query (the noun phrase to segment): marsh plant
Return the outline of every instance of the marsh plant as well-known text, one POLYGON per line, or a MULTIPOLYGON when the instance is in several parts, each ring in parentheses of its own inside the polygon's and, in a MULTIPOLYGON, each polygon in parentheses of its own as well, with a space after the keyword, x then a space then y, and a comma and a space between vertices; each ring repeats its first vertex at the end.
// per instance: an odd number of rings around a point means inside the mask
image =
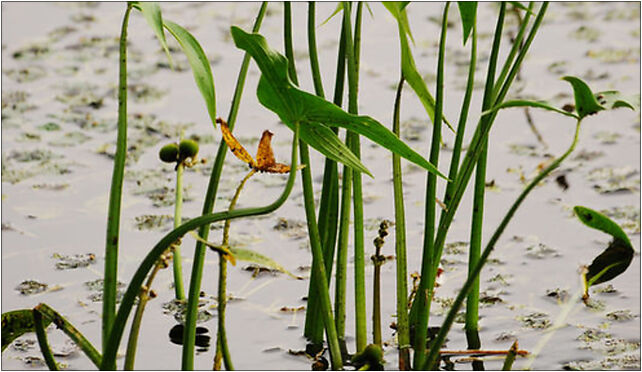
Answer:
MULTIPOLYGON (((312 263, 307 300, 304 335, 309 343, 306 351, 315 361, 315 368, 328 367, 323 362, 326 349, 331 369, 439 369, 442 347, 460 309, 466 301, 465 329, 471 355, 506 355, 504 369, 510 369, 515 358, 527 354, 515 345, 509 350, 479 350, 479 278, 500 237, 528 195, 575 150, 583 120, 598 112, 623 107, 638 110, 639 97, 626 97, 613 90, 594 93, 583 80, 566 75, 575 103, 562 109, 543 101, 507 99, 512 87, 543 22, 549 3, 499 3, 483 85, 482 102, 476 124, 469 119, 473 94, 478 81, 477 2, 444 3, 440 20, 441 30, 437 47, 435 87, 429 86, 418 70, 413 55, 413 34, 408 20, 409 2, 374 4, 340 2, 333 16, 341 16, 341 28, 335 31, 338 44, 336 71, 332 101, 326 100, 317 51, 315 2, 308 3, 307 50, 315 93, 301 90, 295 64, 291 3, 262 3, 251 31, 231 25, 229 32, 239 52, 245 51, 227 119, 218 117, 214 77, 205 51, 191 33, 181 26, 163 17, 158 3, 131 2, 126 5, 120 36, 118 93, 118 130, 108 211, 105 256, 101 346, 100 351, 61 315, 46 304, 2 314, 2 348, 26 332, 35 332, 48 368, 59 369, 47 341, 45 329, 51 322, 68 335, 99 369, 117 369, 116 358, 131 311, 137 304, 123 367, 133 370, 141 321, 155 275, 173 260, 175 299, 186 304, 185 325, 177 330, 182 344, 182 369, 193 370, 197 329, 198 306, 208 248, 218 254, 218 326, 213 369, 233 369, 234 356, 227 347, 227 333, 241 331, 225 328, 227 264, 245 260, 288 273, 275 259, 230 245, 230 226, 233 220, 275 212, 290 197, 298 172, 302 179, 302 191, 312 263), (175 226, 152 246, 131 279, 118 308, 116 301, 121 203, 127 144, 127 43, 129 16, 134 12, 144 16, 173 66, 165 32, 176 39, 187 59, 219 142, 200 216, 182 222, 183 169, 197 165, 198 143, 183 137, 160 148, 159 160, 176 167, 175 226), (543 165, 508 209, 497 227, 483 225, 489 139, 495 118, 505 110, 521 107, 553 111, 575 123, 575 132, 566 151, 543 165), (373 117, 358 114, 361 47, 364 4, 371 13, 389 12, 397 23, 400 54, 398 83, 389 128, 373 117), (471 221, 468 274, 435 335, 429 335, 430 314, 447 235, 475 171, 472 217, 458 216, 471 221), (365 240, 363 178, 373 176, 361 159, 361 136, 392 155, 392 193, 394 197, 394 221, 382 221, 374 243, 373 299, 366 299, 366 249, 373 249, 365 240), (272 132, 263 131, 255 158, 233 135, 250 60, 261 73, 256 92, 260 104, 273 113, 292 131, 290 163, 277 163, 271 146, 272 132), (409 291, 408 280, 405 207, 401 158, 419 167, 426 177, 423 225, 423 247, 417 287, 409 291), (460 103, 445 100, 445 68, 450 15, 458 10, 465 44, 470 48, 465 89, 460 103), (380 299, 382 248, 389 229, 394 231, 394 253, 396 280, 396 344, 382 343, 380 299), (410 88, 420 101, 432 126, 428 154, 424 157, 400 139, 403 88, 410 88), (287 174, 280 196, 268 205, 245 208, 235 208, 244 185, 259 173, 287 174), (228 150, 249 167, 225 211, 213 213, 228 150), (268 7, 283 7, 283 40, 268 40, 259 33, 268 7), (506 18, 509 11, 519 14, 519 28, 510 45, 504 47, 506 18), (445 132, 455 136, 448 172, 440 168, 445 132), (192 254, 191 275, 184 291, 181 255, 192 254), (324 156, 324 169, 311 169, 310 147, 324 156), (383 361, 383 347, 398 349, 398 366, 383 361), (212 242, 210 223, 224 222, 220 244, 212 242), (319 203, 314 202, 313 176, 322 177, 319 203), (354 316, 354 340, 346 336, 346 317, 354 316), (352 257, 354 288, 347 288, 348 257, 352 257), (459 117, 445 117, 445 105, 459 105, 459 117), (189 233, 197 242, 192 251, 182 240, 189 233), (367 303, 374 305, 372 323, 366 317, 367 303), (464 139, 467 126, 475 126, 472 138, 464 139), (483 230, 494 231, 483 245, 483 230), (273 48, 283 42, 285 56, 273 48), (443 195, 438 195, 439 184, 445 186, 443 195), (347 109, 341 108, 347 91, 347 109), (334 279, 334 296, 329 292, 334 279)), ((581 222, 614 238, 607 248, 583 271, 584 287, 571 305, 589 297, 589 287, 613 279, 628 268, 635 249, 619 225, 592 209, 578 206, 573 210, 581 222)))

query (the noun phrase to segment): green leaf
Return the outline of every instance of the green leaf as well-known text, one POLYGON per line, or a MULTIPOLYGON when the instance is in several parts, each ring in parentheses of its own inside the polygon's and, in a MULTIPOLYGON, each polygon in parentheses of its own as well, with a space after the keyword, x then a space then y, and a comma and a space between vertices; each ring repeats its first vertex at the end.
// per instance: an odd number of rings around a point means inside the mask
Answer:
MULTIPOLYGON (((383 3, 387 10, 388 9, 398 22, 399 37, 401 48, 401 61, 402 73, 405 79, 418 97, 428 115, 434 124, 434 120, 435 100, 428 90, 425 82, 417 70, 413 56, 408 43, 407 35, 411 36, 405 9, 401 8, 399 3, 383 3)), ((443 121, 452 132, 456 132, 444 116, 443 121)))
POLYGON ((587 84, 577 77, 565 76, 562 79, 568 82, 572 85, 574 92, 576 111, 580 119, 598 112, 605 109, 597 100, 587 84))
POLYGON ((300 280, 304 278, 293 274, 284 268, 274 260, 257 252, 251 250, 236 248, 229 248, 237 260, 254 263, 264 267, 282 272, 294 278, 300 280))
MULTIPOLYGON (((30 309, 21 309, 23 310, 18 310, 2 313, 1 340, 2 338, 2 351, 17 338, 26 333, 31 332, 35 332, 35 327, 32 310, 30 309)), ((43 326, 46 328, 52 321, 46 317, 43 320, 43 326)))
POLYGON ((515 100, 511 100, 502 103, 490 109, 483 112, 481 116, 486 115, 504 108, 519 107, 529 107, 540 108, 556 112, 564 115, 569 117, 578 118, 575 114, 555 107, 548 103, 544 101, 515 100))
POLYGON ((163 28, 163 23, 161 11, 160 6, 155 2, 136 2, 132 5, 141 12, 149 25, 152 29, 156 35, 169 61, 170 65, 173 69, 173 63, 166 40, 163 28))
POLYGON ((606 216, 594 210, 577 205, 574 209, 575 214, 585 225, 611 235, 613 239, 605 250, 593 260, 589 267, 586 276, 587 285, 590 286, 602 283, 610 280, 616 277, 625 271, 631 263, 634 254, 634 250, 628 237, 620 227, 616 223, 606 216))
POLYGON ((622 107, 626 107, 632 109, 630 110, 639 111, 640 109, 640 95, 626 96, 622 94, 618 91, 606 91, 602 92, 595 93, 595 97, 600 104, 607 109, 613 109, 622 107))
POLYGON ((178 42, 186 56, 191 66, 196 83, 205 101, 209 115, 214 125, 216 121, 216 105, 214 81, 208 59, 197 40, 186 30, 177 24, 168 20, 164 20, 164 26, 175 38, 178 42))
MULTIPOLYGON (((308 133, 312 127, 318 132, 324 132, 324 126, 335 126, 342 127, 364 136, 383 147, 446 179, 434 166, 413 150, 379 122, 367 116, 358 116, 347 113, 337 106, 317 96, 298 89, 292 82, 288 75, 287 69, 288 63, 285 57, 269 47, 264 37, 259 34, 249 34, 237 27, 232 27, 231 32, 237 47, 246 51, 252 56, 262 73, 257 90, 257 95, 261 104, 277 114, 287 125, 292 126, 297 122, 301 124, 301 138, 305 141, 310 140, 308 133)), ((335 154, 333 158, 349 166, 358 171, 363 172, 364 167, 355 167, 344 154, 335 154)), ((307 142, 313 147, 327 156, 327 149, 321 148, 319 138, 315 142, 307 142)))
POLYGON ((463 32, 463 40, 464 46, 468 38, 476 21, 477 2, 459 1, 458 6, 462 22, 463 32))
POLYGON ((327 19, 323 21, 320 25, 321 26, 325 25, 331 19, 343 9, 343 3, 341 2, 340 1, 337 5, 337 6, 333 12, 327 19))

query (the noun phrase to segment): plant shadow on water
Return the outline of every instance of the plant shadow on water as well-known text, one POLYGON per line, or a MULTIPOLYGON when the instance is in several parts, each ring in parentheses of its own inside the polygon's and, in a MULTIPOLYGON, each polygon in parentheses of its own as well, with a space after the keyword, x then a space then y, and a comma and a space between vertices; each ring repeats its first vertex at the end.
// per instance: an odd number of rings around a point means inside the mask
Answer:
MULTIPOLYGON (((97 3, 3 4, 2 173, 3 313, 46 303, 61 314, 100 350, 102 282, 91 288, 82 284, 102 279, 105 215, 116 138, 118 29, 125 9, 121 4, 97 3)), ((482 349, 507 351, 516 340, 520 343, 513 369, 640 369, 640 240, 639 177, 640 113, 620 108, 585 117, 576 151, 534 189, 497 244, 480 276, 479 337, 482 349), (585 205, 618 222, 636 252, 620 249, 622 240, 584 227, 573 214, 574 205, 585 205), (612 253, 627 269, 616 278, 613 271, 603 274, 608 283, 595 283, 585 304, 571 307, 575 293, 582 288, 578 268, 588 264, 588 279, 609 266, 599 263, 612 253), (532 362, 518 351, 539 352, 532 362), (570 316, 558 321, 558 315, 568 310, 570 316), (550 333, 551 341, 538 345, 550 333)), ((199 217, 217 147, 223 140, 194 83, 189 63, 172 37, 167 37, 171 64, 141 15, 132 11, 128 40, 129 113, 128 144, 122 206, 118 278, 127 284, 149 250, 170 229, 176 190, 173 166, 160 167, 157 152, 164 145, 179 138, 181 130, 200 144, 199 155, 208 162, 185 170, 183 216, 199 217)), ((314 360, 302 353, 309 280, 311 263, 304 200, 298 180, 286 204, 269 215, 234 221, 229 231, 231 248, 258 254, 263 258, 251 272, 240 265, 227 267, 227 341, 235 369, 309 369, 314 360), (268 267, 269 275, 253 275, 268 267)), ((639 3, 552 3, 506 100, 545 99, 555 107, 576 106, 570 85, 559 77, 577 75, 596 90, 639 91, 639 3)), ((500 110, 489 138, 485 188, 483 245, 523 188, 565 150, 573 136, 572 119, 532 107, 500 110), (543 143, 527 123, 532 122, 543 143)), ((162 3, 163 17, 185 25, 207 53, 217 87, 219 112, 227 113, 243 51, 236 47, 229 26, 249 31, 261 4, 162 3)), ((391 115, 399 78, 398 26, 382 5, 371 3, 372 18, 366 9, 362 22, 358 110, 392 129, 391 115)), ((158 296, 148 303, 138 340, 137 369, 180 369, 183 327, 162 307, 175 299, 172 269, 160 271, 152 286, 158 296)), ((361 162, 374 177, 362 176, 365 258, 376 252, 371 243, 382 220, 394 221, 391 153, 361 135, 361 162)), ((441 325, 467 276, 472 188, 463 197, 446 242, 441 262, 443 283, 435 290, 428 326, 441 325)), ((252 60, 234 134, 248 149, 264 128, 274 133, 273 157, 289 165, 291 131, 255 95, 261 73, 252 60)), ((430 92, 434 92, 443 3, 412 3, 407 8, 416 67, 430 92)), ((384 369, 398 369, 396 261, 396 226, 392 226, 380 253, 387 260, 378 268, 384 369)), ((409 286, 412 290, 412 273, 421 271, 426 171, 401 159, 409 286)), ((462 46, 459 13, 454 3, 450 5, 445 61, 443 115, 455 127, 466 83, 471 38, 462 46)), ((194 369, 211 369, 216 342, 218 258, 209 251, 204 261, 200 309, 212 315, 195 329, 194 369)), ((416 98, 416 87, 407 82, 401 95, 400 137, 427 160, 433 127, 425 103, 416 98)), ((482 91, 499 6, 481 2, 477 11, 478 64, 475 88, 463 146, 466 150, 480 115, 482 91)), ((442 369, 501 369, 506 355, 465 355, 471 335, 463 330, 466 317, 462 307, 448 336, 442 369)), ((318 3, 316 25, 320 77, 328 93, 333 83, 342 13, 321 24, 335 10, 336 4, 318 3)), ((306 31, 307 3, 292 3, 293 55, 301 91, 313 91, 306 31)), ((3 369, 47 368, 35 333, 29 332, 16 339, 2 354, 3 369)), ((266 204, 279 196, 287 176, 270 175, 247 182, 237 208, 266 204)), ((82 352, 68 353, 68 337, 47 324, 47 309, 43 307, 46 335, 58 365, 74 369, 96 368, 82 352)), ((353 243, 348 241, 344 336, 350 354, 356 346, 353 243)), ((236 187, 249 170, 235 158, 227 157, 214 209, 225 211, 236 187)), ((283 45, 283 5, 270 3, 260 32, 273 49, 283 45)), ((322 204, 324 156, 312 150, 308 169, 312 169, 313 200, 322 204)), ((502 43, 507 53, 525 12, 507 6, 502 43)), ((373 263, 365 259, 367 340, 372 341, 373 263)), ((444 125, 439 170, 446 175, 456 136, 444 125)), ((184 286, 189 287, 194 239, 185 235, 181 246, 184 286)), ((381 358, 353 357, 352 365, 376 369, 381 358)), ((222 223, 213 225, 208 241, 218 242, 222 223)), ((330 354, 316 357, 317 367, 330 367, 330 354)), ((436 195, 441 199, 447 182, 437 180, 436 195)), ((333 274, 329 293, 336 293, 333 274)), ((337 195, 341 195, 342 180, 339 176, 337 195)))

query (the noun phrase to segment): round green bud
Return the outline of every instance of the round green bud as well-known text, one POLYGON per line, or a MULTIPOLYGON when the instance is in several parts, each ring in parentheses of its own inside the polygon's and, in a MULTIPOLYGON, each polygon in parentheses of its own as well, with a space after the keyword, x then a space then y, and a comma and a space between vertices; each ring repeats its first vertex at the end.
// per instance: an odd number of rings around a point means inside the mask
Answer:
POLYGON ((177 144, 176 143, 172 143, 164 146, 160 149, 159 154, 159 158, 164 162, 168 163, 172 163, 176 162, 178 158, 179 148, 177 144))
POLYGON ((187 139, 180 141, 179 148, 179 159, 185 159, 190 158, 194 159, 198 153, 199 149, 198 143, 192 140, 187 139))

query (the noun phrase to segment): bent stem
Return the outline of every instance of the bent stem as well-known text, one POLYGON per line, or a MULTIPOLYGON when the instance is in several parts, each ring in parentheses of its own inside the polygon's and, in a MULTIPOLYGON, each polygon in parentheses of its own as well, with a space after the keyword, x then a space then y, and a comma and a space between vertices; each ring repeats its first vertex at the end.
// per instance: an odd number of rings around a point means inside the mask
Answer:
MULTIPOLYGON (((127 149, 127 34, 128 22, 132 7, 132 3, 128 3, 122 24, 119 47, 119 76, 118 99, 118 127, 116 148, 110 193, 106 239, 104 275, 102 329, 102 345, 104 353, 107 346, 107 342, 114 320, 116 308, 116 294, 117 288, 119 231, 122 191, 124 171, 127 149)), ((115 369, 115 364, 109 367, 115 369)))
POLYGON ((70 323, 60 314, 44 303, 41 303, 33 309, 49 319, 55 324, 57 328, 63 331, 87 356, 97 367, 101 367, 102 358, 100 354, 88 340, 70 323))
POLYGON ((59 369, 49 345, 41 313, 38 310, 34 309, 32 311, 35 331, 40 349, 48 368, 53 371, 58 371, 59 369))
MULTIPOLYGON (((133 276, 121 302, 105 351, 101 368, 108 369, 114 364, 118 348, 122 337, 125 324, 133 306, 134 301, 138 294, 140 287, 155 263, 158 259, 172 243, 190 231, 207 226, 211 223, 230 219, 267 214, 279 208, 287 199, 293 187, 296 173, 292 171, 282 193, 273 203, 261 207, 247 208, 208 214, 189 220, 165 235, 152 249, 143 260, 133 276)), ((296 169, 298 162, 298 154, 299 124, 295 123, 293 136, 291 169, 296 169)), ((182 361, 193 364, 193 355, 195 332, 193 332, 191 342, 191 353, 187 353, 187 358, 182 361)), ((184 338, 184 356, 185 354, 185 345, 191 341, 184 338)))
POLYGON ((478 261, 456 298, 446 318, 443 323, 430 351, 423 368, 429 370, 437 367, 439 350, 443 344, 447 335, 464 300, 470 291, 476 278, 478 277, 489 256, 508 224, 523 201, 528 195, 537 185, 542 180, 562 163, 573 151, 578 141, 581 119, 578 119, 576 125, 573 141, 565 153, 553 162, 536 176, 521 193, 512 205, 502 220, 487 244, 478 261))

